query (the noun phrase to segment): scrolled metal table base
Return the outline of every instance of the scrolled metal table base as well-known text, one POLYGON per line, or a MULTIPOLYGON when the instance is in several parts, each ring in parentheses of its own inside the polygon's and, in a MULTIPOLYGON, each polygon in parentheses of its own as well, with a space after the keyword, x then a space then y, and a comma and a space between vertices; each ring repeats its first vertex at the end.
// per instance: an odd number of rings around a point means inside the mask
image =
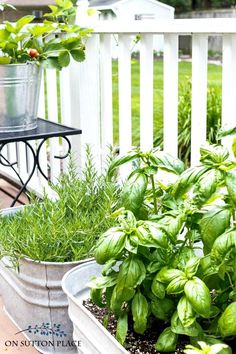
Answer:
MULTIPOLYGON (((32 155, 33 159, 33 164, 31 169, 28 173, 28 178, 24 181, 15 167, 17 165, 17 161, 11 162, 4 156, 2 152, 4 147, 10 143, 7 142, 0 144, 0 164, 4 166, 12 169, 18 178, 21 185, 21 187, 11 204, 10 207, 14 206, 23 192, 25 192, 30 202, 30 197, 28 193, 27 186, 34 174, 37 169, 42 176, 47 180, 49 180, 48 176, 44 172, 40 164, 40 153, 43 146, 49 138, 47 137, 41 141, 35 150, 29 142, 25 140, 20 140, 21 143, 22 141, 29 150, 32 155)), ((63 156, 55 155, 54 158, 61 160, 67 158, 71 151, 71 143, 69 139, 65 136, 61 136, 67 143, 68 149, 67 147, 67 152, 63 156)))

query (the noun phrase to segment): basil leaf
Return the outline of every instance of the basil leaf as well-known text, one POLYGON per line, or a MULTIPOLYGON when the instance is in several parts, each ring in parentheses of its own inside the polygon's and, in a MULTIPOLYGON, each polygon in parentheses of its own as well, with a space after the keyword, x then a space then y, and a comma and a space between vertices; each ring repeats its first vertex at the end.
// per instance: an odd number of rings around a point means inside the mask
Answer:
POLYGON ((183 222, 184 222, 186 218, 184 214, 179 214, 174 216, 168 215, 162 217, 158 223, 160 225, 161 229, 165 231, 173 243, 176 243, 177 239, 177 235, 178 235, 180 231, 183 226, 183 222))
POLYGON ((191 344, 195 346, 199 347, 199 341, 201 341, 207 344, 207 345, 222 344, 226 347, 220 351, 220 354, 232 354, 232 352, 231 348, 220 340, 215 338, 211 336, 206 335, 202 333, 199 337, 192 337, 191 340, 191 344))
POLYGON ((171 319, 171 329, 174 333, 179 334, 188 335, 186 336, 194 337, 198 336, 201 332, 202 330, 200 325, 195 321, 190 325, 188 326, 184 326, 180 320, 180 319, 176 310, 171 319))
POLYGON ((140 293, 142 292, 137 292, 139 293, 136 293, 132 301, 132 307, 131 305, 132 310, 132 314, 134 322, 134 329, 136 333, 143 334, 145 331, 147 327, 148 307, 148 303, 145 297, 140 293))
POLYGON ((165 286, 155 278, 157 277, 155 276, 152 283, 151 289, 154 295, 158 297, 160 299, 164 299, 165 297, 165 286))
POLYGON ((208 288, 203 281, 196 277, 195 277, 191 280, 190 280, 185 284, 184 291, 188 301, 189 301, 195 311, 203 317, 207 318, 210 314, 211 303, 211 299, 210 292, 208 288))
POLYGON ((121 198, 121 205, 126 209, 131 211, 136 215, 138 215, 139 210, 142 205, 147 187, 148 180, 146 175, 142 173, 135 173, 126 181, 123 187, 120 198, 121 198))
POLYGON ((185 278, 185 273, 182 271, 177 269, 173 269, 165 267, 164 267, 159 271, 156 276, 156 280, 157 280, 164 283, 169 283, 173 280, 178 277, 182 277, 185 278))
POLYGON ((200 258, 199 258, 195 256, 186 263, 185 273, 188 278, 192 278, 197 272, 200 262, 200 258))
POLYGON ((121 253, 125 246, 126 235, 120 228, 116 227, 110 229, 102 235, 98 241, 97 246, 96 244, 95 257, 96 261, 100 264, 104 264, 109 260, 115 258, 121 253))
MULTIPOLYGON (((118 318, 123 312, 122 308, 123 306, 124 301, 117 296, 117 288, 116 285, 113 289, 112 294, 105 294, 108 295, 110 302, 110 307, 111 309, 118 318)), ((132 297, 134 294, 134 292, 132 292, 132 297)), ((108 287, 107 289, 109 289, 108 287)))
POLYGON ((119 156, 114 159, 109 166, 108 171, 108 176, 111 178, 113 175, 115 170, 120 166, 128 162, 130 162, 138 158, 139 157, 139 153, 135 152, 130 152, 130 153, 124 156, 119 156))
POLYGON ((124 344, 127 335, 128 329, 128 315, 126 312, 119 316, 117 323, 116 335, 116 339, 122 344, 124 344))
POLYGON ((178 294, 183 292, 185 284, 187 283, 188 279, 184 276, 180 275, 182 276, 178 276, 172 280, 169 284, 166 289, 167 294, 178 294))
POLYGON ((220 332, 223 337, 234 336, 236 335, 236 302, 234 302, 227 306, 227 307, 221 316, 218 322, 220 332))
POLYGON ((158 351, 163 352, 171 352, 176 350, 176 346, 178 341, 178 335, 172 331, 170 327, 167 327, 160 335, 155 345, 155 349, 158 351))
POLYGON ((226 172, 226 176, 225 181, 226 185, 229 195, 235 205, 236 203, 236 169, 229 171, 226 172))
POLYGON ((186 246, 178 252, 174 258, 173 263, 172 261, 172 265, 175 269, 176 268, 180 269, 184 271, 186 270, 186 264, 187 264, 189 260, 196 257, 193 249, 186 246))
POLYGON ((195 312, 192 307, 190 303, 187 299, 186 296, 183 296, 179 301, 177 306, 177 310, 178 316, 180 320, 184 327, 188 327, 189 326, 196 320, 196 316, 195 312))
POLYGON ((194 193, 193 200, 194 198, 194 203, 201 206, 203 204, 209 199, 216 190, 218 184, 222 178, 222 174, 221 171, 214 169, 207 171, 199 180, 197 184, 194 189, 194 193))
POLYGON ((208 167, 203 166, 199 166, 197 167, 193 167, 188 169, 183 172, 177 180, 173 188, 173 193, 176 199, 180 197, 188 191, 193 185, 195 183, 199 180, 201 176, 205 174, 210 168, 208 167))
POLYGON ((209 251, 212 247, 214 242, 217 238, 220 235, 229 227, 230 223, 230 212, 229 210, 219 206, 215 206, 215 207, 207 211, 202 218, 199 223, 202 239, 204 244, 207 248, 209 251))
POLYGON ((139 244, 146 247, 158 247, 167 248, 168 244, 168 241, 166 236, 164 232, 162 231, 157 223, 149 221, 145 221, 137 228, 136 232, 138 236, 139 240, 139 244))
POLYGON ((169 320, 173 313, 175 309, 175 305, 173 301, 170 299, 164 298, 166 299, 156 299, 152 301, 151 302, 151 311, 156 318, 166 321, 169 320))
POLYGON ((236 247, 236 231, 232 231, 225 233, 218 237, 214 243, 211 252, 211 260, 217 265, 221 264, 223 260, 225 260, 226 257, 228 253, 236 247))
POLYGON ((102 289, 106 287, 110 287, 115 285, 117 281, 117 273, 114 272, 114 273, 107 276, 97 277, 93 277, 87 284, 87 286, 93 288, 98 289, 102 289))
POLYGON ((117 282, 116 288, 117 298, 122 301, 129 301, 134 296, 135 292, 135 288, 142 283, 142 282, 145 278, 146 274, 146 270, 144 265, 143 263, 138 257, 134 256, 130 256, 130 257, 124 260, 120 267, 117 282))
POLYGON ((106 307, 106 304, 103 303, 102 298, 103 293, 103 289, 100 289, 92 288, 90 292, 90 295, 92 300, 98 307, 102 308, 106 307))
POLYGON ((167 171, 172 172, 179 175, 180 174, 184 171, 185 167, 183 162, 177 158, 175 158, 171 155, 165 152, 161 151, 156 151, 151 154, 149 158, 153 165, 158 167, 159 168, 167 171))
POLYGON ((147 267, 147 271, 150 273, 155 273, 160 270, 163 266, 164 265, 160 264, 161 263, 157 261, 153 261, 149 263, 147 267))
POLYGON ((224 161, 226 161, 229 156, 229 154, 228 150, 224 147, 223 146, 206 143, 200 148, 200 156, 201 154, 200 161, 202 162, 213 165, 213 166, 217 165, 221 165, 224 161))

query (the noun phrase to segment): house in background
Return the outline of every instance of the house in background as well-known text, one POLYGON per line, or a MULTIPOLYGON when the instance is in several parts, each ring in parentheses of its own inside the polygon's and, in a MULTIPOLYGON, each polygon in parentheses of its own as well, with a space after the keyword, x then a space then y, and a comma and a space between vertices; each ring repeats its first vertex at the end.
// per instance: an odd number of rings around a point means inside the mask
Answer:
POLYGON ((94 8, 100 11, 100 19, 103 20, 107 19, 128 20, 158 19, 170 19, 174 18, 174 8, 165 4, 155 0, 89 0, 89 6, 94 8))
MULTIPOLYGON (((175 10, 174 8, 158 1, 154 0, 82 0, 78 0, 78 5, 85 5, 93 8, 99 11, 99 20, 120 20, 125 22, 137 20, 149 20, 158 21, 158 19, 173 19, 175 10)), ((52 0, 0 0, 0 2, 5 2, 14 5, 19 11, 13 11, 7 10, 0 14, 2 21, 9 20, 13 21, 26 14, 32 14, 36 16, 36 21, 39 21, 43 19, 43 13, 48 11, 47 5, 56 3, 52 0)), ((154 40, 154 49, 157 51, 163 51, 163 40, 162 36, 156 36, 154 40)), ((136 48, 138 51, 138 44, 136 48)))
MULTIPOLYGON (((99 20, 118 20, 126 22, 131 21, 150 20, 157 21, 160 19, 174 19, 174 15, 175 11, 174 7, 169 6, 165 4, 155 0, 89 0, 89 6, 99 11, 99 20)), ((158 52, 163 51, 163 36, 159 35, 154 37, 154 50, 158 52)), ((139 50, 138 44, 134 50, 139 50)), ((77 3, 83 2, 88 0, 81 0, 77 3)))

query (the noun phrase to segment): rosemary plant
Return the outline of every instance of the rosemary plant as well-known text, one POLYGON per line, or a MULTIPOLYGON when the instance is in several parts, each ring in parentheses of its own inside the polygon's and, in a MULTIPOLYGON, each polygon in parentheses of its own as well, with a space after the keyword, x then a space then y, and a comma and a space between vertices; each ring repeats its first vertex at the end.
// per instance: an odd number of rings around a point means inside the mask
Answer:
POLYGON ((12 257, 16 263, 21 257, 28 257, 34 260, 44 261, 59 262, 77 261, 92 256, 92 247, 99 235, 113 225, 114 221, 110 216, 119 198, 119 190, 115 182, 110 182, 107 177, 107 170, 100 176, 94 166, 92 155, 89 146, 86 149, 86 165, 79 176, 77 172, 72 158, 70 160, 68 172, 60 177, 57 184, 51 186, 59 196, 56 202, 45 195, 42 201, 37 201, 32 205, 12 216, 4 216, 0 217, 0 257, 7 255, 12 257))

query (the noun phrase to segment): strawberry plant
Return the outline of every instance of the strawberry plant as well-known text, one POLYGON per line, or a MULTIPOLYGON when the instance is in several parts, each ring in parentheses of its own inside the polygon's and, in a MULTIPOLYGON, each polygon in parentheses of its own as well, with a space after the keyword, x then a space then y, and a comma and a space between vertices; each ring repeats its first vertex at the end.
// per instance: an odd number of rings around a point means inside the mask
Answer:
POLYGON ((231 159, 228 150, 222 146, 207 144, 201 148, 200 165, 186 169, 181 161, 161 151, 153 150, 145 153, 135 149, 126 156, 117 158, 111 163, 108 176, 112 179, 118 167, 128 162, 132 162, 133 170, 122 187, 120 208, 112 215, 116 218, 116 225, 100 236, 95 248, 95 258, 98 263, 104 265, 101 277, 94 277, 89 283, 92 301, 101 307, 106 307, 117 317, 117 328, 116 337, 124 345, 129 326, 132 325, 135 332, 144 334, 156 320, 165 329, 156 340, 156 350, 163 352, 175 351, 181 336, 187 336, 192 346, 187 347, 186 353, 209 352, 232 353, 230 346, 221 341, 229 341, 236 336, 236 238, 235 215, 236 191, 236 161, 231 159), (166 171, 165 177, 161 179, 161 171, 166 171))
POLYGON ((14 23, 6 22, 1 26, 0 33, 0 64, 17 64, 21 63, 34 62, 38 64, 44 63, 49 67, 60 69, 69 65, 71 58, 79 62, 85 60, 85 45, 84 41, 92 30, 82 28, 72 23, 71 18, 75 12, 75 8, 73 4, 70 0, 55 0, 56 4, 49 6, 51 12, 46 15, 47 17, 42 24, 31 24, 35 16, 24 16, 14 23))

